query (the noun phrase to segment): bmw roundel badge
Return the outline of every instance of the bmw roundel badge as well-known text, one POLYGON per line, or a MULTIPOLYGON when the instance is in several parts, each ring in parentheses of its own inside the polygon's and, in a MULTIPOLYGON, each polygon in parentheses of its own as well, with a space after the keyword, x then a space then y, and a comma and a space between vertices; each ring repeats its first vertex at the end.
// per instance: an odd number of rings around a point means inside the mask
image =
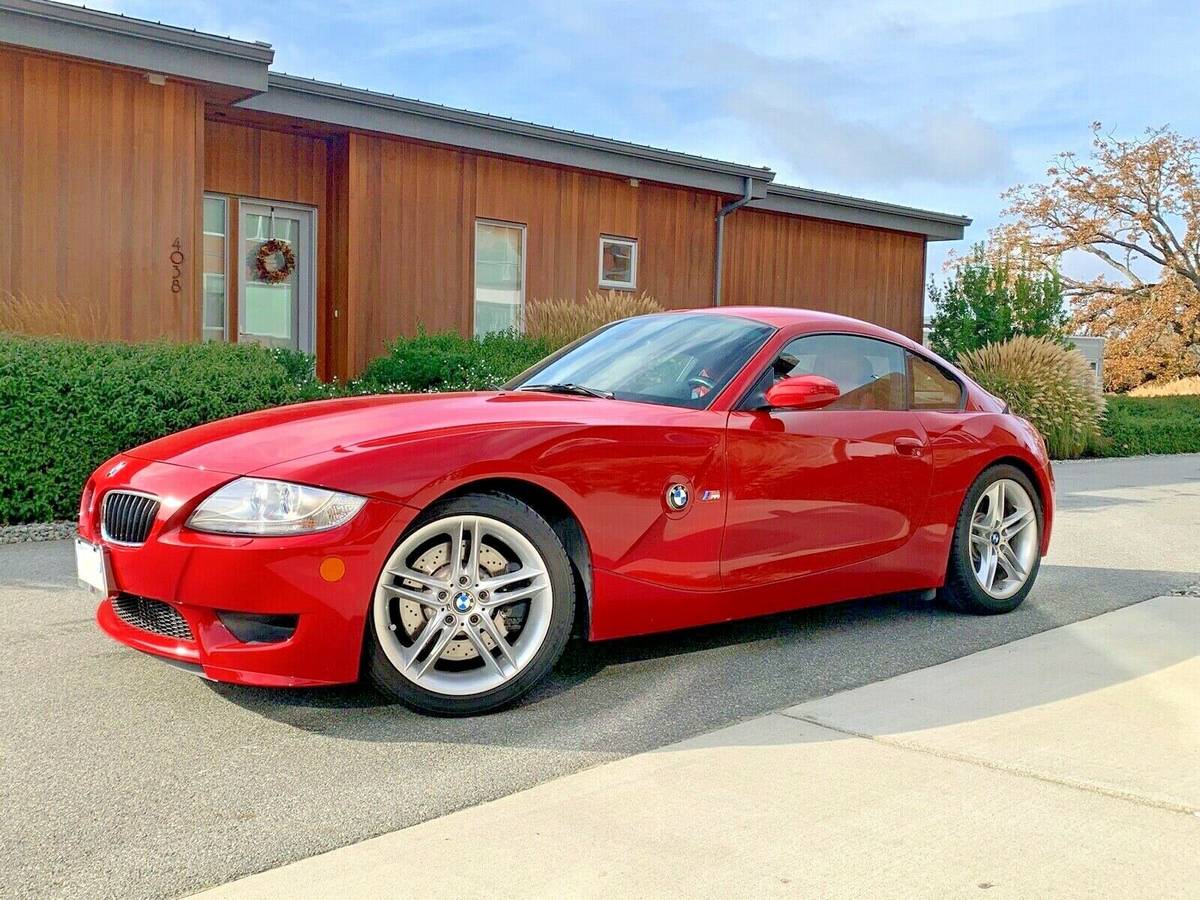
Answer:
POLYGON ((666 494, 666 501, 668 506, 673 510, 682 510, 687 506, 690 500, 690 493, 686 485, 679 483, 674 483, 668 487, 666 494))

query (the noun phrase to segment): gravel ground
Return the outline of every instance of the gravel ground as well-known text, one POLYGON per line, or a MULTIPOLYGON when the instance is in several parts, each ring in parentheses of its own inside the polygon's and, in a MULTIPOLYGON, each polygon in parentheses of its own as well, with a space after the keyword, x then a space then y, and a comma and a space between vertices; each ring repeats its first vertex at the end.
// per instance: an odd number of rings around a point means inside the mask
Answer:
POLYGON ((54 541, 72 538, 76 530, 76 521, 58 521, 46 523, 32 523, 16 525, 0 526, 0 544, 11 544, 28 542, 54 541))
MULTIPOLYGON (((676 741, 732 722, 944 661, 1200 582, 1200 455, 1078 463, 1059 468, 1059 514, 1053 546, 1030 600, 1012 615, 987 618, 953 615, 928 604, 878 599, 649 638, 571 647, 551 679, 515 709, 483 718, 449 721, 418 716, 363 688, 273 691, 213 685, 111 642, 93 625, 94 600, 75 586, 70 542, 0 546, 0 681, 1 757, 0 897, 173 897, 469 806, 569 772, 676 741)), ((519 852, 498 835, 494 854, 519 852)))

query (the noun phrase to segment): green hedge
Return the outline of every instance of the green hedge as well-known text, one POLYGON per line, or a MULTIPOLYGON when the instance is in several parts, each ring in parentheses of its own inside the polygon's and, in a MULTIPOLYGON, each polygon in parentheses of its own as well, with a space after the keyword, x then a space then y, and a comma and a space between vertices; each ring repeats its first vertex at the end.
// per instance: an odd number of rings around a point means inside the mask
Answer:
POLYGON ((1144 397, 1133 397, 1126 395, 1110 395, 1107 399, 1107 413, 1103 426, 1104 442, 1094 451, 1097 455, 1115 457, 1149 454, 1164 454, 1190 452, 1200 452, 1200 396, 1144 397))
POLYGON ((92 471, 114 453, 173 432, 222 417, 325 394, 298 359, 281 359, 263 348, 220 344, 106 344, 0 335, 0 524, 75 518, 81 488, 92 471))
POLYGON ((550 349, 545 342, 510 332, 491 334, 478 339, 465 338, 455 333, 421 334, 411 338, 399 338, 389 344, 387 354, 371 361, 360 379, 348 385, 353 393, 484 390, 496 388, 546 356, 550 349))
POLYGON ((222 344, 104 344, 0 334, 0 525, 74 518, 83 484, 98 465, 120 451, 188 427, 261 408, 311 399, 352 394, 442 390, 468 390, 494 388, 542 358, 548 352, 545 343, 509 333, 473 340, 453 334, 420 335, 391 343, 388 354, 372 361, 362 377, 347 384, 323 384, 315 378, 312 357, 299 352, 222 344))

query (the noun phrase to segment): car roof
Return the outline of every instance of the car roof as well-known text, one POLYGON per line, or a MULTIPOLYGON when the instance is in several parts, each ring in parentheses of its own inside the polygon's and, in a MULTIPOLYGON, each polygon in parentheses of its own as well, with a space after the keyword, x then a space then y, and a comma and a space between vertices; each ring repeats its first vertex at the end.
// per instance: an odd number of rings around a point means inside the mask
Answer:
POLYGON ((729 306, 672 310, 672 313, 733 316, 750 319, 778 328, 801 326, 806 330, 848 331, 860 334, 871 335, 915 346, 914 342, 902 335, 878 325, 863 320, 837 314, 801 308, 758 306, 729 306))

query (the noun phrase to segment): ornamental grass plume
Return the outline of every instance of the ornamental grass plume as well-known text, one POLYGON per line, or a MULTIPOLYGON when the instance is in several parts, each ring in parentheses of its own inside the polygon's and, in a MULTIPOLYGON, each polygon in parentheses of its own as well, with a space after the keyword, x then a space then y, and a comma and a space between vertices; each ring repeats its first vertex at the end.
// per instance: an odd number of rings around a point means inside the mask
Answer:
POLYGON ((1105 401, 1086 360, 1076 349, 1064 347, 1046 338, 1019 336, 1005 342, 990 344, 961 356, 958 361, 961 368, 984 388, 1009 404, 1013 412, 1029 420, 1045 439, 1051 456, 1056 459, 1075 458, 1101 443, 1101 423, 1105 408, 1105 401))
POLYGON ((1129 391, 1129 396, 1140 397, 1193 396, 1200 395, 1200 375, 1197 375, 1164 382, 1153 381, 1142 385, 1129 391))
POLYGON ((35 301, 24 294, 0 290, 0 333, 96 340, 109 339, 109 329, 97 303, 91 299, 79 298, 69 302, 59 297, 45 298, 35 301))
POLYGON ((545 341, 553 351, 613 321, 634 316, 663 311, 661 305, 647 294, 636 295, 626 292, 608 291, 604 292, 589 292, 583 301, 560 299, 533 301, 528 304, 525 313, 525 335, 545 341))

